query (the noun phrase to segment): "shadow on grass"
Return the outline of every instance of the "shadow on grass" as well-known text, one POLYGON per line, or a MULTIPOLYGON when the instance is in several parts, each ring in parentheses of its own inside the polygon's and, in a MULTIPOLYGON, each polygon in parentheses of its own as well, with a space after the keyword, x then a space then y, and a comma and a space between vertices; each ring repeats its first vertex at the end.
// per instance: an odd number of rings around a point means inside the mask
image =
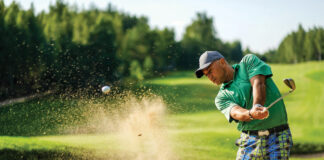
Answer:
POLYGON ((318 82, 323 83, 324 77, 324 70, 319 70, 321 71, 315 71, 307 73, 306 76, 307 77, 318 82))
MULTIPOLYGON (((82 149, 75 151, 66 150, 62 151, 58 150, 35 150, 25 151, 10 149, 3 149, 1 150, 0 151, 0 159, 13 160, 53 160, 53 159, 66 160, 78 159, 83 160, 122 160, 129 159, 134 156, 123 154, 103 154, 99 155, 94 152, 87 150, 82 149)), ((324 145, 312 144, 295 144, 291 152, 292 156, 310 156, 315 153, 323 153, 324 151, 324 145)))
POLYGON ((323 153, 324 151, 324 144, 312 143, 295 143, 292 148, 291 153, 295 155, 307 154, 318 153, 323 153))
POLYGON ((2 149, 4 150, 0 150, 0 159, 21 160, 37 159, 42 160, 42 159, 46 160, 51 159, 81 159, 84 157, 79 157, 73 154, 68 152, 54 151, 45 151, 40 150, 24 151, 20 151, 9 149, 2 149))
POLYGON ((0 150, 0 159, 7 160, 36 160, 34 159, 41 160, 54 160, 52 159, 59 160, 70 160, 74 159, 85 160, 121 160, 128 159, 131 157, 128 157, 124 153, 123 156, 117 155, 106 155, 108 154, 100 155, 96 154, 93 152, 86 150, 82 150, 82 154, 79 150, 80 153, 76 153, 69 151, 40 150, 22 151, 10 149, 4 149, 0 150))

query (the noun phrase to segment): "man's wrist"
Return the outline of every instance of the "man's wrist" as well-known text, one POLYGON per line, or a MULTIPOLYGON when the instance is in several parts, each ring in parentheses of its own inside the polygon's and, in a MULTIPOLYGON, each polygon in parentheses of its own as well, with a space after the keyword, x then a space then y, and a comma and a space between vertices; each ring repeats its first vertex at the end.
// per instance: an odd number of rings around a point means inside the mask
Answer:
POLYGON ((254 119, 250 112, 251 110, 248 111, 248 112, 250 120, 254 120, 254 119))
POLYGON ((254 104, 253 107, 264 107, 260 104, 254 104))

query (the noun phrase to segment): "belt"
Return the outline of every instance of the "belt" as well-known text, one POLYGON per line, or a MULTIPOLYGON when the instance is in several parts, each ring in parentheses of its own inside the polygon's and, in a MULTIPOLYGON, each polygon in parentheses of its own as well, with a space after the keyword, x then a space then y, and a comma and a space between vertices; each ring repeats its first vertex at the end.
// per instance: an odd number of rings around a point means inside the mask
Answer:
POLYGON ((285 125, 282 125, 268 129, 264 130, 257 130, 241 131, 244 133, 251 135, 265 136, 269 136, 267 135, 283 131, 287 129, 289 129, 289 125, 287 124, 283 124, 285 125))

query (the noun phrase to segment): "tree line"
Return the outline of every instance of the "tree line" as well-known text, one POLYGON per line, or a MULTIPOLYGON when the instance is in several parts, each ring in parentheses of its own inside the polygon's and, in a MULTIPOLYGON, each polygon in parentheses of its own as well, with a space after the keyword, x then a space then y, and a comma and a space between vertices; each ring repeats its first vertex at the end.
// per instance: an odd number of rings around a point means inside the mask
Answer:
POLYGON ((262 59, 268 62, 273 63, 297 63, 309 61, 321 61, 324 56, 324 30, 322 27, 316 26, 307 30, 305 30, 301 24, 298 27, 297 31, 293 31, 286 36, 279 45, 277 49, 273 49, 266 52, 262 55, 259 55, 262 59))
POLYGON ((171 28, 153 28, 149 26, 147 17, 133 15, 119 11, 110 4, 104 10, 100 10, 95 7, 80 10, 75 6, 71 6, 63 1, 57 0, 55 4, 49 6, 48 12, 43 11, 35 15, 33 3, 28 10, 23 10, 18 3, 14 2, 7 6, 0 0, 0 96, 0 100, 48 90, 54 90, 61 92, 83 88, 93 87, 97 88, 101 85, 109 83, 122 82, 129 80, 141 80, 175 70, 194 70, 198 65, 199 54, 207 50, 219 50, 231 62, 238 62, 242 57, 242 47, 240 41, 230 42, 224 42, 218 37, 213 24, 213 18, 204 13, 197 13, 191 24, 187 26, 184 35, 180 41, 175 40, 175 31, 171 28))
POLYGON ((186 28, 181 40, 177 41, 175 37, 175 31, 171 28, 153 28, 149 26, 147 17, 133 15, 119 11, 111 3, 104 10, 100 10, 95 7, 80 10, 75 6, 71 6, 61 0, 57 0, 55 4, 49 6, 48 12, 43 11, 35 15, 33 3, 28 10, 23 10, 15 1, 7 6, 0 0, 0 100, 49 90, 54 90, 60 92, 82 88, 97 88, 101 85, 115 83, 123 83, 136 80, 140 81, 154 76, 158 76, 168 71, 181 70, 195 70, 198 66, 198 61, 200 54, 207 50, 219 50, 230 63, 239 62, 244 54, 253 53, 265 61, 272 63, 295 63, 313 60, 322 60, 324 47, 324 32, 322 27, 314 27, 306 31, 300 24, 298 30, 290 33, 285 37, 277 49, 273 49, 261 54, 256 53, 246 48, 243 52, 240 41, 228 42, 222 41, 217 35, 213 19, 203 12, 197 14, 186 28))

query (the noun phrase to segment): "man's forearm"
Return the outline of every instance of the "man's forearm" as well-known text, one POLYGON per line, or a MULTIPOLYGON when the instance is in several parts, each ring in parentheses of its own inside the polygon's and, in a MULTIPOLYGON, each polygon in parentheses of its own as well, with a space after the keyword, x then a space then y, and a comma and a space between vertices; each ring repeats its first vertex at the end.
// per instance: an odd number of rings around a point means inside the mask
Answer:
POLYGON ((241 121, 245 121, 246 122, 250 121, 254 119, 263 119, 268 116, 268 111, 264 110, 265 107, 254 107, 250 110, 248 110, 237 105, 233 107, 230 112, 230 116, 234 119, 241 121))
POLYGON ((266 99, 266 85, 265 80, 266 82, 266 76, 262 75, 257 75, 253 77, 250 80, 253 90, 253 106, 250 112, 250 113, 254 119, 263 119, 268 117, 269 115, 269 114, 268 110, 264 107, 254 106, 255 104, 259 104, 263 106, 264 106, 266 99))
MULTIPOLYGON (((252 112, 246 109, 239 106, 234 106, 231 110, 230 114, 232 118, 233 118, 240 121, 250 121, 253 119, 261 119, 265 117, 268 113, 264 113, 268 111, 264 111, 263 109, 264 107, 261 108, 257 107, 252 107, 252 112)), ((265 81, 266 77, 263 75, 257 75, 253 77, 250 80, 252 86, 253 92, 253 105, 256 104, 261 104, 262 106, 265 104, 266 96, 266 88, 265 81)))
POLYGON ((234 106, 231 110, 230 115, 232 118, 240 121, 251 121, 251 118, 249 114, 249 110, 243 108, 239 106, 234 106))
POLYGON ((263 106, 265 104, 266 96, 266 89, 265 80, 265 76, 261 75, 258 75, 254 77, 251 80, 251 82, 253 90, 253 105, 256 104, 261 104, 263 106))

